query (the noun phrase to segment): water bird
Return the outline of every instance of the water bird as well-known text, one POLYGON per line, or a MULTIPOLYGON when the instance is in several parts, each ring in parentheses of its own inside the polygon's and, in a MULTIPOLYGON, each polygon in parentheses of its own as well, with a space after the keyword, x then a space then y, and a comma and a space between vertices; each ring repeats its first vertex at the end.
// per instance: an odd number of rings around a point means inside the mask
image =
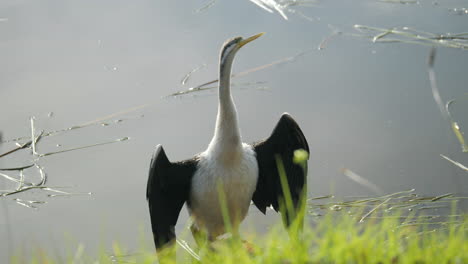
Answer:
POLYGON ((288 193, 293 205, 297 210, 306 188, 307 164, 300 165, 293 162, 294 152, 301 149, 309 153, 308 143, 297 123, 289 114, 284 113, 271 134, 267 139, 251 144, 242 143, 236 108, 230 90, 231 69, 235 55, 240 48, 264 34, 260 33, 245 39, 238 37, 227 40, 222 46, 219 62, 218 110, 214 135, 206 150, 189 159, 176 162, 170 162, 161 144, 157 145, 151 160, 147 188, 147 197, 155 246, 157 251, 174 242, 176 237, 175 226, 180 212, 185 202, 193 221, 191 229, 194 234, 202 229, 211 241, 227 232, 223 213, 228 215, 232 234, 237 234, 239 225, 246 216, 251 202, 264 214, 269 207, 281 212, 284 224, 288 227, 296 216, 292 212, 280 209, 285 197, 288 193), (281 174, 277 163, 281 163, 285 173, 281 174), (289 186, 289 192, 283 194, 284 186, 289 186), (281 184, 282 178, 287 180, 287 185, 281 184))

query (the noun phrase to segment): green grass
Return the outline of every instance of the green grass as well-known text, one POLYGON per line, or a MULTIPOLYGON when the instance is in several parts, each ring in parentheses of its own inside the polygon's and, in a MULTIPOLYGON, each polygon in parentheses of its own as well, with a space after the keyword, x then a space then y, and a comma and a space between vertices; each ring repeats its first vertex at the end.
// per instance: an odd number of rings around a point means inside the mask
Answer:
MULTIPOLYGON (((354 208, 352 213, 336 212, 331 211, 306 227, 301 236, 294 235, 291 239, 281 226, 276 226, 265 235, 243 234, 244 238, 249 241, 248 246, 243 242, 235 239, 225 239, 200 249, 193 249, 199 260, 177 245, 162 252, 159 257, 162 263, 174 263, 173 253, 176 247, 178 263, 224 263, 228 264, 253 263, 390 263, 468 263, 468 246, 467 237, 468 215, 456 215, 449 217, 441 223, 434 224, 427 221, 427 217, 421 216, 405 216, 394 211, 386 212, 382 210, 377 216, 369 217, 363 222, 358 222, 365 211, 354 208)), ((126 251, 123 244, 113 243, 112 252, 101 250, 98 257, 90 257, 82 244, 69 252, 67 257, 59 259, 42 250, 36 250, 30 259, 26 259, 19 254, 11 259, 12 263, 157 263, 157 257, 152 246, 147 244, 136 253, 126 251)))

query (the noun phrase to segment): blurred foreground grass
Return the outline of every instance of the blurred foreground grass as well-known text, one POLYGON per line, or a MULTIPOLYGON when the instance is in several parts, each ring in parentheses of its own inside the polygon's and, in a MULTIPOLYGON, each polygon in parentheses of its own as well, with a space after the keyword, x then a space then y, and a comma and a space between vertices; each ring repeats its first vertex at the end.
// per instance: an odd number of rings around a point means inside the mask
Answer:
MULTIPOLYGON (((290 239, 282 226, 275 226, 265 235, 251 234, 242 234, 248 243, 232 239, 225 239, 214 243, 209 248, 191 249, 181 240, 173 247, 160 254, 160 263, 175 263, 170 254, 177 249, 177 263, 344 263, 454 263, 468 263, 468 244, 467 237, 468 215, 457 215, 454 210, 442 222, 430 222, 427 215, 416 216, 411 213, 405 216, 406 211, 382 210, 377 216, 369 217, 363 222, 359 221, 360 217, 364 211, 359 209, 352 209, 353 213, 334 212, 330 211, 306 227, 302 236, 290 239)), ((90 256, 86 251, 86 246, 81 244, 70 250, 67 256, 60 257, 40 249, 34 250, 31 257, 27 257, 19 252, 11 259, 12 263, 159 263, 152 244, 143 245, 136 253, 125 249, 125 241, 113 243, 111 252, 101 249, 98 256, 90 256)))

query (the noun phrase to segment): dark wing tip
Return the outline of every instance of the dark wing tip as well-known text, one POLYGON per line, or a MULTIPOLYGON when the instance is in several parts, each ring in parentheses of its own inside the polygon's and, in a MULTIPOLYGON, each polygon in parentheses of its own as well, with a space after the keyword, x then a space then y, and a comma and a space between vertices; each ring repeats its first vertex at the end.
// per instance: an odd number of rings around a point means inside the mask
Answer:
POLYGON ((310 154, 309 147, 307 140, 304 135, 300 127, 293 117, 288 113, 284 112, 281 116, 277 126, 282 125, 290 128, 298 138, 300 146, 310 154))
POLYGON ((152 156, 157 156, 161 151, 164 152, 164 150, 161 144, 158 144, 155 149, 154 155, 152 156))
POLYGON ((299 127, 299 126, 295 120, 289 113, 286 112, 282 114, 278 123, 279 124, 284 124, 291 125, 295 128, 297 127, 301 132, 302 134, 302 132, 299 127))
POLYGON ((156 181, 160 180, 156 174, 160 168, 170 165, 170 163, 161 144, 158 144, 155 149, 152 156, 150 164, 150 168, 147 185, 147 189, 146 196, 147 200, 151 197, 152 188, 155 182, 156 181))
POLYGON ((256 205, 259 210, 265 215, 266 215, 266 211, 267 207, 266 205, 262 206, 260 206, 256 205))
POLYGON ((153 153, 151 161, 150 169, 154 169, 158 167, 165 166, 167 166, 171 164, 161 144, 158 144, 156 147, 155 151, 153 153))
POLYGON ((168 159, 163 148, 161 144, 158 144, 156 147, 154 153, 153 151, 152 162, 152 163, 157 161, 156 160, 164 159, 164 157, 167 161, 168 159))

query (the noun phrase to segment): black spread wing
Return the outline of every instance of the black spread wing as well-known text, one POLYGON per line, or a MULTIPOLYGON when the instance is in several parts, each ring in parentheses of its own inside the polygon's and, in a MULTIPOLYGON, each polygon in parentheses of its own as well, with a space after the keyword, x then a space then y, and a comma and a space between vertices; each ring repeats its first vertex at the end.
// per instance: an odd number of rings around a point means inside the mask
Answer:
POLYGON ((148 181, 147 186, 147 196, 155 245, 158 250, 175 239, 175 226, 181 209, 188 198, 190 189, 191 179, 196 169, 197 162, 195 159, 172 163, 168 159, 161 145, 157 145, 151 161, 148 181))
MULTIPOLYGON (((298 125, 295 121, 289 114, 285 113, 281 117, 269 138, 263 141, 254 144, 259 170, 259 176, 256 188, 252 199, 257 208, 265 214, 267 207, 272 206, 277 212, 280 208, 280 202, 284 197, 277 164, 276 159, 280 158, 284 166, 285 172, 289 187, 293 204, 297 209, 303 190, 306 191, 306 185, 307 167, 303 167, 293 162, 294 150, 303 149, 309 153, 309 149, 307 141, 298 125)), ((293 216, 282 216, 287 226, 291 223, 293 216)))

